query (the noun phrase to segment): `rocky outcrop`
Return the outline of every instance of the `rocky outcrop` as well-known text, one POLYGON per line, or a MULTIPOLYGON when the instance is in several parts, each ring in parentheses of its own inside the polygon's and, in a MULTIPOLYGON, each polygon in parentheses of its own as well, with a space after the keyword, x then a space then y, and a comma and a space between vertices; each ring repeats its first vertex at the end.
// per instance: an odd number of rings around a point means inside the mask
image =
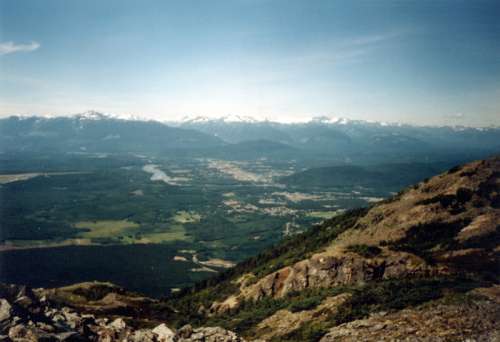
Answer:
POLYGON ((500 307, 496 301, 486 297, 480 298, 467 297, 462 302, 450 303, 442 300, 434 303, 430 303, 417 308, 407 309, 393 313, 380 312, 372 315, 368 318, 357 320, 334 327, 322 338, 320 342, 357 341, 500 341, 500 307))
POLYGON ((397 277, 420 276, 446 273, 447 271, 445 267, 437 268, 430 267, 420 258, 410 253, 388 251, 379 257, 375 258, 363 258, 353 253, 346 253, 340 256, 334 256, 327 254, 318 254, 309 259, 301 261, 290 267, 286 267, 263 278, 256 283, 246 287, 242 287, 240 295, 230 297, 223 302, 213 304, 210 310, 214 313, 220 313, 235 307, 241 302, 247 300, 259 300, 266 296, 280 298, 291 292, 304 290, 309 288, 330 287, 342 285, 356 284, 397 277))
POLYGON ((257 300, 264 296, 281 297, 288 293, 295 291, 301 291, 308 288, 331 287, 341 285, 355 284, 395 277, 405 277, 411 275, 421 275, 428 274, 434 271, 422 259, 411 254, 407 253, 388 251, 380 257, 374 258, 364 258, 354 253, 346 253, 340 256, 335 256, 327 254, 318 254, 309 259, 297 263, 290 267, 269 275, 254 285, 246 289, 245 294, 251 296, 253 300, 257 300))
POLYGON ((235 333, 219 327, 203 327, 194 329, 188 325, 183 327, 176 332, 168 327, 163 323, 152 329, 143 329, 135 330, 121 323, 118 327, 109 325, 99 331, 99 337, 97 341, 105 341, 150 342, 244 342, 246 341, 235 334, 235 333))
POLYGON ((178 342, 245 342, 245 340, 235 334, 235 333, 219 327, 204 327, 193 329, 189 325, 181 328, 178 333, 178 342))
POLYGON ((173 331, 169 328, 163 323, 153 329, 152 332, 156 336, 159 341, 163 341, 167 342, 174 341, 176 336, 175 332, 173 331))
MULTIPOLYGON (((232 332, 218 327, 206 327, 193 329, 189 326, 182 327, 178 332, 162 323, 153 328, 136 328, 134 324, 127 323, 128 318, 120 317, 112 319, 87 313, 75 307, 61 306, 59 302, 55 302, 47 298, 47 293, 54 297, 57 292, 60 300, 61 292, 68 292, 68 287, 61 290, 50 290, 38 289, 34 291, 24 286, 6 285, 0 285, 0 341, 18 341, 22 342, 51 341, 88 341, 111 342, 117 341, 136 342, 189 342, 194 341, 219 342, 240 342, 245 341, 232 332)), ((93 293, 99 292, 103 288, 103 284, 95 283, 94 290, 91 283, 84 283, 70 288, 80 293, 84 290, 93 293)), ((111 285, 112 289, 120 292, 126 297, 118 287, 111 285)), ((109 301, 105 301, 104 308, 109 310, 109 301)), ((77 304, 81 304, 79 298, 73 298, 77 304)), ((91 306, 95 309, 98 305, 94 302, 91 306)), ((103 297, 109 297, 109 293, 103 297)))
POLYGON ((69 305, 81 311, 97 312, 109 315, 117 314, 122 315, 126 314, 129 316, 138 314, 158 302, 157 301, 126 290, 114 284, 101 282, 85 282, 63 287, 50 289, 38 289, 34 290, 39 297, 44 297, 52 302, 62 305, 69 305))
POLYGON ((411 253, 390 251, 386 248, 380 256, 373 258, 365 258, 353 253, 346 252, 337 256, 326 253, 322 253, 315 255, 309 259, 298 262, 291 267, 287 267, 266 276, 254 284, 240 287, 240 295, 228 297, 224 302, 214 302, 210 309, 212 313, 218 314, 237 307, 240 303, 246 300, 259 300, 264 297, 280 298, 291 292, 301 291, 310 288, 320 288, 333 287, 341 285, 362 284, 366 282, 397 278, 433 276, 449 274, 450 270, 444 265, 433 266, 429 265, 421 258, 411 253))

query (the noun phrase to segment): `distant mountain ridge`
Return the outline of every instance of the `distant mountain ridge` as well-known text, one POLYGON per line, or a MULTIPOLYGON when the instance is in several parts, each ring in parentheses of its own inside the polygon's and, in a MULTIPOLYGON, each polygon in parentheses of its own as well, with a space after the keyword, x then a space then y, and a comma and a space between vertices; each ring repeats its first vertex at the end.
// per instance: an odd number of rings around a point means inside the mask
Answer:
POLYGON ((12 151, 118 152, 122 151, 165 153, 177 153, 181 150, 196 154, 200 150, 207 156, 239 159, 243 154, 246 158, 255 159, 268 156, 268 152, 262 144, 246 142, 264 141, 289 146, 282 158, 299 159, 333 160, 339 163, 370 164, 376 163, 417 161, 430 162, 446 160, 463 161, 487 157, 500 151, 500 128, 437 127, 379 123, 339 118, 319 117, 303 123, 281 123, 257 120, 247 117, 234 115, 215 119, 204 117, 191 118, 183 121, 165 123, 137 118, 127 119, 91 111, 71 116, 48 117, 20 117, 16 116, 0 119, 0 146, 3 152, 12 151), (244 143, 241 147, 243 151, 238 150, 238 143, 244 143))
POLYGON ((410 127, 444 128, 447 127, 458 131, 471 129, 481 131, 500 128, 497 126, 490 126, 476 127, 460 125, 421 125, 399 122, 390 122, 371 120, 352 119, 341 116, 332 116, 322 115, 296 120, 283 120, 267 118, 256 118, 251 116, 245 115, 232 114, 219 116, 205 116, 201 115, 193 116, 185 116, 180 119, 168 120, 161 120, 148 118, 140 115, 123 115, 100 112, 94 110, 90 110, 85 112, 61 115, 13 114, 2 119, 17 117, 22 119, 37 118, 47 119, 64 118, 76 118, 92 120, 100 120, 115 119, 131 121, 154 121, 173 126, 188 124, 215 123, 236 123, 257 124, 262 123, 280 125, 324 124, 337 125, 357 124, 362 125, 385 126, 383 127, 392 126, 401 127, 405 126, 410 127))
POLYGON ((404 124, 392 124, 339 118, 319 117, 306 122, 284 123, 268 121, 246 120, 231 120, 202 118, 202 120, 188 120, 181 122, 171 123, 177 126, 194 129, 219 138, 229 143, 237 143, 250 140, 268 140, 290 145, 311 155, 322 156, 334 156, 340 159, 348 159, 358 162, 377 162, 383 159, 395 161, 406 160, 440 159, 444 155, 463 155, 471 154, 471 159, 482 158, 500 151, 500 127, 480 128, 449 126, 436 127, 432 126, 416 126, 404 124))
POLYGON ((473 127, 461 125, 422 125, 399 122, 392 122, 372 120, 351 119, 347 117, 322 115, 315 116, 294 120, 282 120, 270 118, 257 118, 245 115, 229 114, 231 115, 215 116, 185 116, 179 120, 168 120, 164 122, 173 125, 204 123, 255 123, 253 124, 263 123, 289 125, 314 124, 346 125, 349 124, 359 124, 379 126, 395 126, 400 127, 404 126, 413 127, 449 127, 457 130, 472 129, 481 130, 499 128, 498 126, 473 127))
POLYGON ((48 118, 42 117, 11 117, 4 119, 0 119, 0 146, 4 152, 26 151, 33 152, 39 151, 48 152, 155 152, 194 149, 202 149, 219 147, 226 144, 220 139, 195 130, 185 128, 171 127, 156 121, 128 120, 113 117, 95 112, 89 112, 72 116, 48 118))

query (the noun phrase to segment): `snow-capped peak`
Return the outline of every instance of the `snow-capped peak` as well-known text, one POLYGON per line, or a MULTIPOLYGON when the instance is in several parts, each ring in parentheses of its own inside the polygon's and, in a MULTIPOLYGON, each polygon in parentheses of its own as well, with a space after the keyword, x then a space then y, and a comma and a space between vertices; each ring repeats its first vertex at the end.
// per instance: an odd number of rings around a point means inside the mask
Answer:
POLYGON ((197 116, 193 117, 189 116, 184 116, 180 121, 180 122, 185 123, 202 123, 211 121, 214 120, 210 118, 205 116, 197 116))
POLYGON ((202 125, 207 124, 233 124, 237 123, 244 124, 301 125, 311 124, 336 126, 340 125, 353 126, 366 125, 389 129, 393 127, 435 127, 451 129, 458 132, 470 130, 485 131, 492 129, 497 131, 500 127, 493 125, 481 127, 476 127, 457 125, 419 125, 407 123, 368 120, 350 119, 345 117, 331 116, 326 115, 309 117, 291 118, 284 120, 269 118, 256 118, 248 116, 234 114, 216 117, 208 116, 186 116, 179 120, 158 121, 147 117, 128 114, 117 115, 90 110, 82 113, 61 115, 62 114, 19 114, 10 116, 21 120, 36 119, 40 121, 61 118, 69 118, 84 122, 87 121, 110 120, 143 121, 156 121, 170 126, 177 127, 185 125, 196 124, 202 125))
POLYGON ((126 114, 118 115, 100 112, 92 110, 90 110, 83 113, 73 115, 69 115, 80 120, 90 120, 94 121, 99 120, 108 120, 112 119, 116 120, 139 121, 147 121, 151 120, 141 116, 130 114, 126 114))
POLYGON ((76 116, 74 117, 77 118, 80 120, 100 120, 113 118, 114 117, 109 114, 101 113, 96 111, 90 110, 83 113, 74 115, 76 116))
POLYGON ((187 116, 181 119, 181 123, 187 123, 191 124, 198 123, 221 122, 228 123, 255 123, 259 121, 254 118, 249 116, 244 116, 232 114, 227 116, 215 117, 199 116, 193 117, 187 116))
POLYGON ((254 118, 249 116, 245 116, 235 115, 232 114, 232 115, 223 116, 223 117, 219 119, 225 122, 235 122, 254 123, 259 121, 254 118))
POLYGON ((347 124, 351 122, 352 122, 352 120, 342 117, 335 117, 323 116, 319 116, 317 117, 313 117, 310 121, 310 123, 332 124, 347 124))
POLYGON ((396 123, 390 123, 373 121, 355 120, 344 117, 328 116, 325 115, 321 116, 315 116, 311 118, 302 118, 291 120, 275 120, 267 118, 263 119, 257 119, 249 116, 237 115, 233 114, 219 117, 197 116, 186 116, 179 121, 168 122, 174 124, 196 124, 219 123, 245 123, 249 124, 267 122, 267 123, 288 124, 309 124, 334 125, 367 124, 385 126, 401 125, 396 123))

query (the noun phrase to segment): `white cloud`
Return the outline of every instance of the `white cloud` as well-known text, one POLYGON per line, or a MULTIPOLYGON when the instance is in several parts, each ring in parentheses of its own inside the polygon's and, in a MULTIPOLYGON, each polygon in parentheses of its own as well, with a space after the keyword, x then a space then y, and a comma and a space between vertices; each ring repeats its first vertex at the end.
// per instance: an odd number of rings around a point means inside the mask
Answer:
POLYGON ((397 31, 378 34, 375 34, 355 37, 344 41, 344 44, 348 46, 361 46, 372 45, 380 43, 400 37, 409 33, 411 31, 405 31, 397 31))
POLYGON ((36 50, 41 46, 40 43, 36 42, 33 41, 27 44, 17 44, 11 41, 7 42, 0 43, 0 55, 4 55, 19 52, 30 52, 36 50))
POLYGON ((387 43, 413 32, 408 30, 401 30, 399 31, 388 32, 376 34, 356 36, 343 39, 335 39, 328 42, 323 42, 319 45, 315 47, 313 46, 307 49, 302 49, 296 53, 292 53, 279 61, 278 66, 296 66, 299 71, 310 66, 320 66, 328 65, 333 66, 337 65, 361 62, 365 58, 376 50, 382 44, 387 43))

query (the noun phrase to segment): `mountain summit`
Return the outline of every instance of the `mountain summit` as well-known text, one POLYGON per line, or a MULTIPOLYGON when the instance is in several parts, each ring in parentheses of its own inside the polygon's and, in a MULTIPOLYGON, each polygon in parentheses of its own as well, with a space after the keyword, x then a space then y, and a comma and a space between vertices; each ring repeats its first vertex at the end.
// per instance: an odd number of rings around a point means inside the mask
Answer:
POLYGON ((500 225, 500 156, 460 166, 408 188, 390 199, 364 209, 353 210, 335 217, 299 235, 292 237, 223 273, 165 300, 154 300, 134 294, 110 284, 88 283, 57 289, 29 289, 3 285, 0 289, 0 318, 2 333, 13 339, 35 340, 42 337, 55 340, 142 341, 368 341, 390 340, 445 341, 459 340, 494 341, 500 338, 498 320, 500 313, 500 225))

